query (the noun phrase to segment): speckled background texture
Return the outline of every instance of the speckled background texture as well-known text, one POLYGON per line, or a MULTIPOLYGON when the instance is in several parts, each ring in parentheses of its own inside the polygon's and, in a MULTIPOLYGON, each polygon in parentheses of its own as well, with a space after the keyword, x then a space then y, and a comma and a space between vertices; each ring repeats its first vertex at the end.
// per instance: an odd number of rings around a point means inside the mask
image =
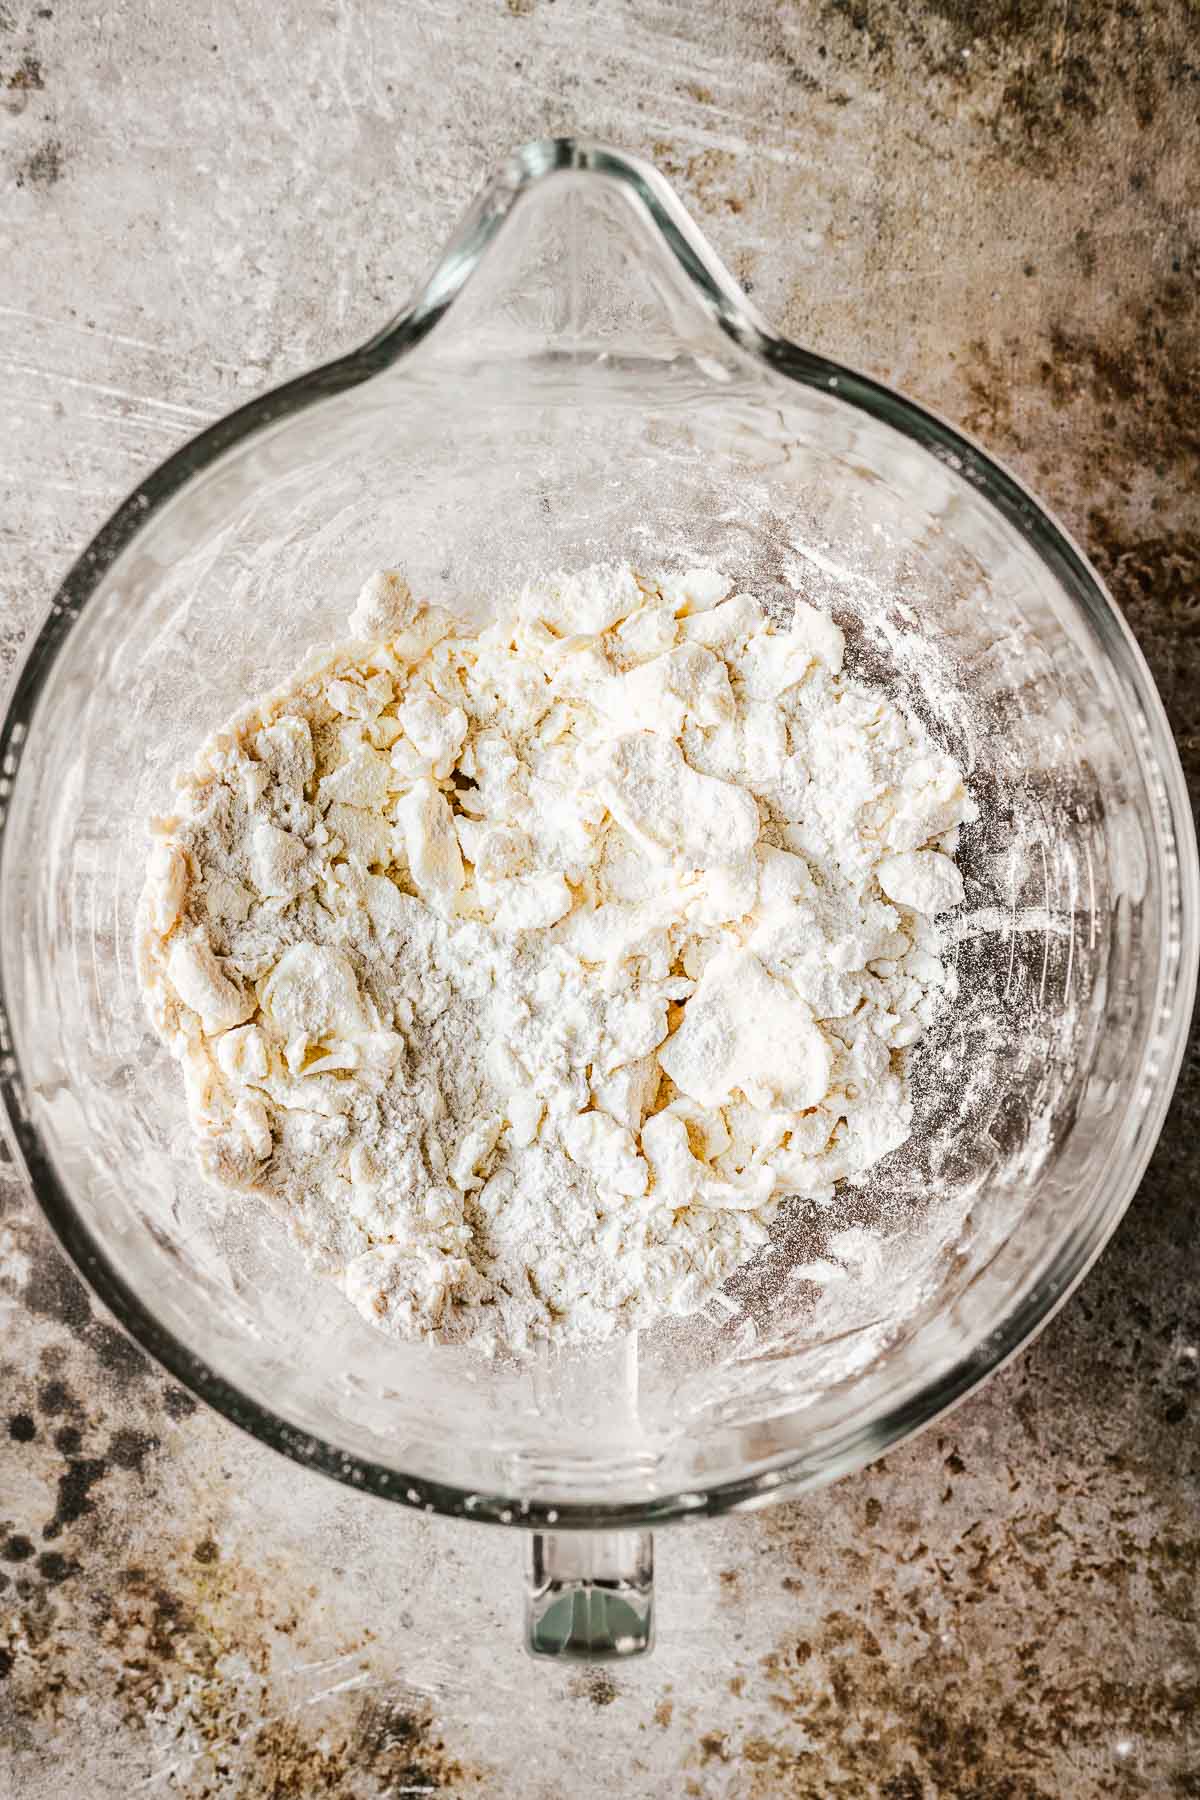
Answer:
MULTIPOLYGON (((0 663, 9 666, 70 558, 139 476, 204 423, 252 393, 358 340, 394 310, 497 158, 521 139, 576 129, 652 156, 768 316, 801 342, 877 373, 968 426, 1051 502, 1095 556, 1151 660, 1193 781, 1200 782, 1200 401, 1197 396, 1200 17, 1190 0, 1104 6, 1085 0, 831 0, 774 6, 766 0, 357 0, 76 5, 0 0, 0 663)), ((938 1428, 837 1488, 763 1514, 665 1534, 659 1541, 661 1636, 653 1659, 612 1673, 530 1665, 518 1649, 519 1538, 409 1515, 302 1473, 200 1409, 133 1351, 66 1269, 11 1163, 0 1164, 0 1795, 6 1800, 482 1794, 500 1800, 660 1796, 1016 1800, 1200 1796, 1200 1231, 1200 1066, 1193 1052, 1157 1157, 1112 1248, 1036 1346, 938 1428)))

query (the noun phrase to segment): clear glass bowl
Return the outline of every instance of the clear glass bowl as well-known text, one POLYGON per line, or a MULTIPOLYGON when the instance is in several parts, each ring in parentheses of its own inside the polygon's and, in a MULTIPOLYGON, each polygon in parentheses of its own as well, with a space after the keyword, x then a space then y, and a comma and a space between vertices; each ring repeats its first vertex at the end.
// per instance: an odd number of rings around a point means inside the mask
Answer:
POLYGON ((83 1274, 133 1337, 197 1395, 275 1448, 342 1481, 410 1505, 533 1529, 530 1643, 538 1651, 621 1655, 649 1642, 651 1525, 760 1502, 845 1474, 934 1417, 1016 1350, 1080 1279, 1130 1201, 1160 1128, 1185 1042, 1196 976, 1197 865, 1188 798, 1162 709, 1141 656, 1086 559, 1019 484, 955 431, 885 388, 776 338, 756 315, 659 176, 628 157, 568 141, 531 145, 509 161, 467 217, 410 307, 365 347, 242 408, 172 456, 116 512, 67 577, 13 687, 0 745, 0 1081, 13 1137, 47 1217, 83 1274), (792 1207, 773 1248, 708 1314, 590 1354, 483 1362, 469 1350, 409 1346, 379 1335, 312 1275, 258 1204, 214 1199, 196 1173, 178 1073, 148 1027, 136 981, 133 932, 150 813, 170 808, 171 776, 218 721, 287 675, 311 643, 338 637, 359 583, 379 567, 401 565, 421 592, 479 607, 532 572, 613 557, 656 568, 710 560, 763 598, 798 585, 846 625, 853 666, 913 706, 966 766, 983 818, 962 840, 969 896, 952 943, 962 998, 918 1054, 919 1127, 911 1143, 828 1209, 792 1207))

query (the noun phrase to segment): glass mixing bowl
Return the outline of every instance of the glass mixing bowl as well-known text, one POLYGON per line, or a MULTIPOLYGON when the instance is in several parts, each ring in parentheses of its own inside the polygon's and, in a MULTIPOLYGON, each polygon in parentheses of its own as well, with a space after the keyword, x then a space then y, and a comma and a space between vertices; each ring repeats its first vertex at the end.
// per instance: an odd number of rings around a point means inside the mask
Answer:
POLYGON ((529 1644, 540 1653, 625 1654, 650 1641, 651 1526, 786 1496, 854 1469, 941 1412, 1019 1347, 1079 1280, 1121 1217, 1156 1141, 1185 1043, 1195 981, 1197 865, 1187 794, 1162 709, 1139 651, 1083 555, 1016 481, 955 431, 885 388, 774 337, 653 170, 592 145, 531 145, 508 162, 464 221, 411 306, 364 347, 261 398, 201 434, 146 479, 103 529, 65 580, 13 686, 0 749, 3 1094, 13 1138, 48 1219, 82 1273, 134 1339, 197 1395, 274 1448, 343 1482, 412 1506, 530 1530, 529 1644), (962 836, 968 901, 948 930, 961 996, 917 1053, 918 1125, 911 1142, 828 1208, 786 1208, 770 1250, 704 1314, 595 1351, 517 1361, 389 1340, 310 1274, 265 1208, 206 1191, 194 1165, 180 1079, 145 1019, 134 967, 134 925, 151 813, 170 808, 171 776, 219 721, 288 674, 312 642, 337 639, 362 579, 397 564, 426 595, 479 607, 529 574, 611 557, 654 569, 711 561, 766 601, 798 587, 846 626, 850 665, 911 706, 965 766, 982 818, 962 836))

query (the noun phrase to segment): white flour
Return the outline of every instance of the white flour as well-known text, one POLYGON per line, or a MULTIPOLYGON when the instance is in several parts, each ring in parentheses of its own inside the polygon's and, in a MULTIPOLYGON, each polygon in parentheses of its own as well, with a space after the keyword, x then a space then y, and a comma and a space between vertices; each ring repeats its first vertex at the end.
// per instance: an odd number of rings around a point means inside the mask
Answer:
POLYGON ((950 988, 931 918, 963 897, 953 857, 958 824, 975 815, 958 769, 910 716, 841 674, 841 631, 801 601, 787 630, 710 569, 658 580, 609 566, 531 586, 479 637, 416 602, 398 574, 377 576, 359 597, 347 646, 311 657, 290 683, 218 732, 180 783, 179 812, 158 822, 143 904, 139 968, 152 1020, 183 1067, 189 1108, 205 1169, 220 1186, 265 1194, 307 1254, 373 1322, 406 1337, 591 1340, 698 1308, 763 1245, 782 1195, 824 1200, 907 1139, 912 1119, 905 1059, 950 988))

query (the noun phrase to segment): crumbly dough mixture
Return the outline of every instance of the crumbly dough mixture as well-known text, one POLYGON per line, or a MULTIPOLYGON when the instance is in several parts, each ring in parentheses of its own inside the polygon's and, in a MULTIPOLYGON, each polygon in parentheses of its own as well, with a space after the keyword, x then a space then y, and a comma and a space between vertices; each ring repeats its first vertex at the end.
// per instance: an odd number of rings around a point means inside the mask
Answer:
POLYGON ((346 645, 312 655, 287 684, 218 731, 180 781, 177 811, 156 821, 139 937, 140 975, 153 1023, 180 1063, 202 1165, 217 1186, 265 1195, 307 1255, 373 1323, 405 1337, 476 1338, 519 1349, 538 1339, 585 1341, 697 1310, 763 1245, 783 1195, 823 1200, 906 1140, 913 1119, 905 1057, 951 989, 932 918, 962 900, 956 830, 975 815, 958 768, 913 718, 842 672, 842 631, 799 598, 786 628, 712 569, 659 578, 608 565, 531 584, 479 635, 417 599, 395 571, 372 578, 357 601, 346 645))

